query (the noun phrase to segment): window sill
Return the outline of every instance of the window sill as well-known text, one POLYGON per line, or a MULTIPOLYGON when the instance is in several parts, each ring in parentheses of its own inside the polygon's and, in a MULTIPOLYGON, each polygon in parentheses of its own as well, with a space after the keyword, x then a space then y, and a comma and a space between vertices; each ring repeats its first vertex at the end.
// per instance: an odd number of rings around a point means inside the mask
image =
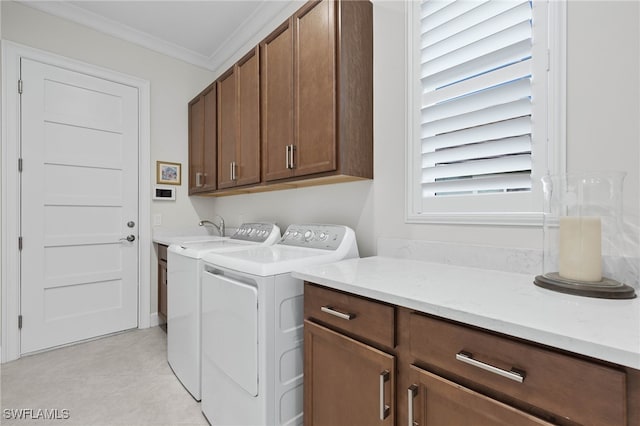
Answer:
POLYGON ((486 213, 476 212, 463 213, 459 212, 435 212, 433 213, 409 213, 405 219, 405 223, 436 224, 476 225, 493 226, 514 226, 541 227, 543 224, 543 213, 539 212, 490 212, 486 213))

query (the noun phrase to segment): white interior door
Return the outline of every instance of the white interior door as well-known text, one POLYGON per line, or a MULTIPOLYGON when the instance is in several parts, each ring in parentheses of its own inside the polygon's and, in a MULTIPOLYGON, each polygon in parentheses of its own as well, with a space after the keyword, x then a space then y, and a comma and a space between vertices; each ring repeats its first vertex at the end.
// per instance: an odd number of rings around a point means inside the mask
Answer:
POLYGON ((118 331, 136 327, 138 315, 138 93, 136 88, 24 58, 20 61, 23 86, 21 101, 21 157, 24 163, 21 178, 21 232, 23 244, 21 255, 21 354, 27 353, 118 331), (135 237, 134 241, 121 240, 128 235, 135 237))

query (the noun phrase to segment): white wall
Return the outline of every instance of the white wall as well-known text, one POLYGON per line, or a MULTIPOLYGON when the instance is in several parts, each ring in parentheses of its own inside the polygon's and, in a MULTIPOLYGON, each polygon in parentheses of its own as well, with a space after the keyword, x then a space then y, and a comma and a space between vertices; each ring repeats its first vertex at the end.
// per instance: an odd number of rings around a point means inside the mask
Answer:
MULTIPOLYGON (((186 181, 187 153, 187 102, 215 78, 215 74, 14 3, 2 2, 2 36, 8 39, 147 79, 151 81, 152 165, 157 160, 175 161, 183 163, 183 184, 178 190, 176 203, 153 202, 151 214, 161 213, 165 226, 189 226, 204 218, 220 213, 231 226, 252 220, 275 220, 284 228, 290 223, 313 222, 334 222, 348 225, 356 229, 361 255, 375 255, 377 237, 394 237, 481 244, 509 247, 542 248, 541 229, 510 227, 422 225, 404 223, 405 138, 404 2, 374 0, 374 131, 375 179, 370 181, 219 198, 188 197, 186 181)), ((568 170, 621 169, 629 172, 625 189, 625 208, 628 216, 637 218, 639 212, 640 76, 640 7, 637 2, 588 1, 582 2, 572 1, 569 6, 568 85, 568 170)), ((220 66, 221 71, 242 55, 270 30, 265 28, 250 40, 235 58, 220 66)), ((155 311, 156 296, 152 285, 151 312, 155 311)), ((152 269, 152 281, 157 272, 152 269)))
MULTIPOLYGON (((405 71, 404 67, 405 31, 404 1, 374 1, 374 179, 369 196, 363 198, 358 192, 363 190, 358 184, 343 188, 336 184, 332 190, 342 195, 334 198, 324 187, 251 196, 221 198, 211 202, 196 202, 202 215, 213 211, 236 223, 241 222, 240 217, 245 211, 261 211, 264 207, 271 213, 273 205, 293 194, 297 204, 315 206, 323 196, 322 207, 331 218, 357 228, 361 255, 375 255, 377 237, 393 237, 540 249, 543 245, 541 228, 410 224, 405 223, 405 151, 406 129, 404 109, 405 103, 405 71), (342 199, 350 194, 352 199, 346 209, 342 199)), ((638 2, 624 1, 570 1, 568 13, 568 94, 567 153, 568 171, 587 170, 626 170, 628 174, 625 184, 625 211, 627 218, 637 226, 639 212, 640 108, 640 8, 638 2)), ((316 211, 302 209, 297 216, 285 212, 282 221, 310 221, 318 216, 316 211)))
MULTIPOLYGON (((213 80, 214 76, 212 72, 100 33, 14 2, 2 1, 2 38, 137 77, 150 81, 151 113, 151 182, 155 182, 155 160, 183 163, 183 181, 187 178, 186 170, 188 154, 187 145, 187 102, 213 80)), ((187 187, 184 183, 177 191, 178 202, 152 202, 151 214, 162 213, 164 225, 173 226, 197 222, 198 218, 192 206, 188 201, 187 187)), ((155 313, 157 304, 157 288, 152 284, 151 291, 150 311, 155 313)), ((156 257, 153 249, 152 259, 151 282, 157 282, 156 257)))

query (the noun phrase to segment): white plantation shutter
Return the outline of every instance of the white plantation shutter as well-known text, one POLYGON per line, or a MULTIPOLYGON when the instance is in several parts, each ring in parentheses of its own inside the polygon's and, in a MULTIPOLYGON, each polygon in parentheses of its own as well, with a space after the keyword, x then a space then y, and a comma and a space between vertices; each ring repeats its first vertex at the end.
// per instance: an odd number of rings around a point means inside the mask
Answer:
POLYGON ((531 191, 532 77, 532 6, 530 1, 510 0, 422 0, 420 14, 420 79, 422 88, 420 120, 421 168, 422 197, 507 192, 531 191))

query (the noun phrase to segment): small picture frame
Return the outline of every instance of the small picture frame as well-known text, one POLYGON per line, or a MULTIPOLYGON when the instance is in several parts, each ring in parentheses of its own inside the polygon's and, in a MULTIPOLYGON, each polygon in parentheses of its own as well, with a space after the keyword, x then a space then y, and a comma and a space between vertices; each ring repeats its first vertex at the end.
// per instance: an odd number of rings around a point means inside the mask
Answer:
POLYGON ((177 185, 181 185, 181 164, 177 163, 161 161, 157 161, 157 165, 156 169, 157 173, 156 182, 158 184, 177 185))

